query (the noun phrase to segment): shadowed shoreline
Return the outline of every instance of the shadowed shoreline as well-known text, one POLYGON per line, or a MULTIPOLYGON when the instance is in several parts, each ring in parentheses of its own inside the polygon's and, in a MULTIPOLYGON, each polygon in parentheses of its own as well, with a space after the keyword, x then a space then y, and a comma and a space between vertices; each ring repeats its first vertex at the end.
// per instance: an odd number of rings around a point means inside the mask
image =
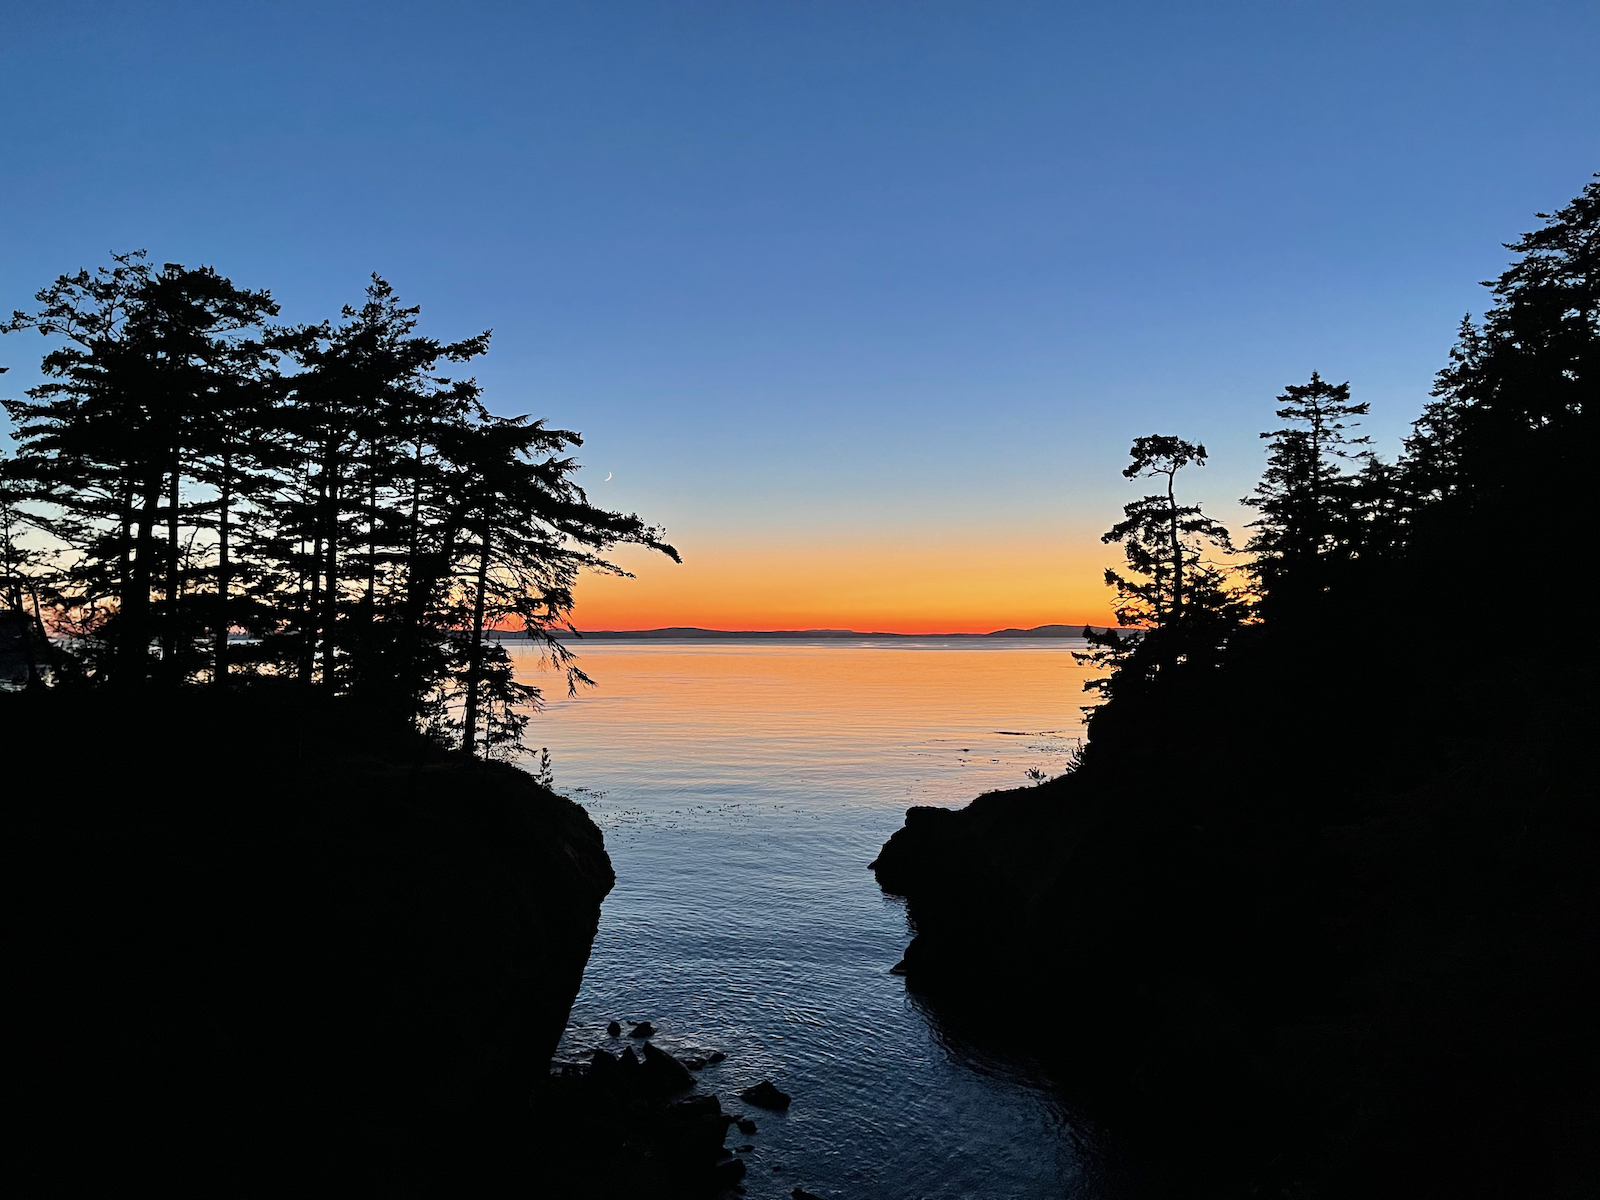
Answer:
POLYGON ((600 833, 580 808, 513 767, 444 754, 347 706, 289 692, 217 698, 178 692, 131 703, 113 693, 64 689, 0 696, 0 720, 8 732, 7 840, 22 860, 24 955, 31 977, 30 1111, 54 1137, 73 1130, 74 1154, 33 1162, 32 1183, 44 1191, 113 1182, 259 1195, 332 1182, 405 1193, 550 1174, 553 1161, 529 1110, 576 993, 612 873, 600 833))
POLYGON ((1233 535, 1184 493, 1179 473, 1206 466, 1206 447, 1166 433, 1134 438, 1123 476, 1153 482, 1102 538, 1122 547, 1126 566, 1105 572, 1128 636, 1090 634, 1080 660, 1102 670, 1086 748, 1066 775, 1033 790, 985 794, 961 811, 913 808, 874 864, 881 886, 906 898, 916 935, 899 967, 911 986, 978 1010, 1002 997, 1052 1005, 1061 1076, 1122 1125, 1173 1196, 1406 1197, 1592 1196, 1600 1185, 1600 1030, 1592 1011, 1600 964, 1600 821, 1592 760, 1596 679, 1590 593, 1567 577, 1573 537, 1588 529, 1600 343, 1600 178, 1516 243, 1481 324, 1468 317, 1397 462, 1381 460, 1360 428, 1371 406, 1318 373, 1278 395, 1265 472, 1249 497, 1249 563, 1232 573, 1233 535), (1507 596, 1532 604, 1549 593, 1574 620, 1557 635, 1503 623, 1507 596), (1510 588, 1493 576, 1512 547, 1519 567, 1510 588))
MULTIPOLYGON (((885 891, 905 896, 915 936, 898 969, 930 1007, 979 1028, 1013 1029, 1018 1011, 1048 1014, 1043 1050, 1066 1096, 1101 1117, 1173 1195, 1269 1194, 1434 1196, 1581 1195, 1600 1175, 1592 1133, 1599 1106, 1591 984, 1600 974, 1600 892, 1587 862, 1597 829, 1587 739, 1595 714, 1587 698, 1550 696, 1531 720, 1486 748, 1429 739, 1430 759, 1420 763, 1402 743, 1376 737, 1319 786, 1259 801, 1227 785, 1189 790, 1176 803, 1115 773, 1131 752, 1105 727, 1100 760, 1049 785, 984 795, 962 810, 914 808, 873 866, 885 891)), ((1255 727, 1198 719, 1168 752, 1199 755, 1216 746, 1256 759, 1269 716, 1255 727)), ((1293 778, 1286 755, 1266 777, 1293 778)))

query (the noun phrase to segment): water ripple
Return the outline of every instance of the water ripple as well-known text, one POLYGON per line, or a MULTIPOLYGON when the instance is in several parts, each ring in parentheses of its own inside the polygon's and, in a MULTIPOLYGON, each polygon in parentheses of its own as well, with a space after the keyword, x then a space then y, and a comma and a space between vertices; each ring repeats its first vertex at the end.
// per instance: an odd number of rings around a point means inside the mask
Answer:
MULTIPOLYGON (((1082 671, 1067 652, 1072 642, 992 646, 925 642, 912 645, 599 643, 582 646, 583 664, 601 686, 580 699, 553 701, 529 731, 530 745, 550 747, 558 786, 584 805, 604 832, 617 874, 559 1059, 582 1060, 598 1045, 617 1051, 626 1040, 606 1037, 606 1021, 652 1020, 661 1047, 685 1055, 723 1049, 727 1061, 703 1069, 699 1085, 739 1111, 735 1091, 769 1077, 795 1098, 788 1113, 751 1112, 758 1124, 745 1185, 755 1200, 786 1198, 795 1185, 837 1197, 1088 1197, 1095 1194, 1078 1131, 1037 1075, 941 1031, 888 971, 909 939, 902 905, 879 891, 866 867, 912 803, 962 804, 983 790, 1025 785, 1029 766, 1053 772, 1081 735, 1082 671)), ((518 663, 534 678, 532 656, 518 663)))

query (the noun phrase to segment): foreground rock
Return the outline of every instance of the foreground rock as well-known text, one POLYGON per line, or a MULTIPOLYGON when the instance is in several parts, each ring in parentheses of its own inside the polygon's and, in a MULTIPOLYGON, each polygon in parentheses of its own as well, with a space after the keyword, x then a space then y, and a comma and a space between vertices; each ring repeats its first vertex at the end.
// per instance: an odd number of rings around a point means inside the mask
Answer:
POLYGON ((38 1030, 50 1064, 33 1089, 36 1110, 72 1128, 73 1155, 50 1166, 52 1187, 114 1179, 118 1190, 285 1193, 350 1187, 400 1194, 442 1179, 463 1191, 537 1173, 545 1147, 528 1111, 568 1017, 613 875, 600 833, 582 810, 511 766, 449 759, 316 698, 175 696, 131 706, 106 693, 0 697, 0 717, 11 745, 30 749, 7 768, 8 839, 36 869, 21 918, 39 939, 38 1030))
POLYGON ((1047 785, 982 796, 962 811, 914 807, 873 865, 884 890, 906 896, 915 936, 897 967, 946 1019, 1015 1039, 1020 1053, 1051 1055, 1076 1104, 1087 1103, 1176 1195, 1441 1198, 1600 1194, 1599 1049, 1587 980, 1600 975, 1600 888, 1591 857, 1600 840, 1600 810, 1593 802, 1593 689, 1519 693, 1525 708, 1489 747, 1458 733, 1506 687, 1501 673, 1466 681, 1459 695, 1386 700, 1366 687, 1385 663, 1325 699, 1326 678, 1268 666, 1209 681, 1166 711, 1105 711, 1082 770, 1047 785), (1330 754, 1321 733, 1348 712, 1369 712, 1364 743, 1330 754), (1046 1040, 1017 1013, 1049 1013, 1046 1040), (1251 773, 1199 767, 1222 754, 1251 773))
POLYGON ((649 1086, 665 1095, 686 1091, 694 1086, 694 1079, 687 1067, 672 1056, 649 1043, 644 1044, 643 1076, 649 1086))
MULTIPOLYGON (((547 1080, 536 1101, 535 1120, 548 1144, 563 1151, 542 1161, 539 1180, 551 1194, 598 1197, 707 1199, 738 1182, 746 1170, 743 1160, 728 1157, 724 1138, 735 1118, 723 1112, 716 1095, 663 1094, 661 1080, 648 1074, 652 1058, 631 1059, 631 1048, 618 1059, 597 1048, 589 1065, 569 1066, 547 1080)), ((648 1046, 659 1062, 670 1057, 648 1046)))
POLYGON ((738 1096, 747 1102, 766 1109, 777 1111, 787 1110, 791 1103, 791 1097, 781 1091, 770 1081, 763 1081, 739 1092, 738 1096))

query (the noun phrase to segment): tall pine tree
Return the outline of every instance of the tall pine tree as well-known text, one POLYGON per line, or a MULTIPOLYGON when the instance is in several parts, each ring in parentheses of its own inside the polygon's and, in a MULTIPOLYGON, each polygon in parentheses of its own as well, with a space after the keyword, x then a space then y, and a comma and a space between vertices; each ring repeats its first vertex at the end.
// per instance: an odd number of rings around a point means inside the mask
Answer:
POLYGON ((1326 617, 1324 602, 1360 543, 1362 528, 1357 518, 1358 475, 1346 464, 1370 460, 1370 438, 1350 433, 1370 410, 1367 403, 1351 403, 1349 383, 1330 384, 1314 371, 1308 384, 1287 386, 1275 414, 1287 426, 1259 435, 1271 443, 1266 469, 1253 494, 1242 501, 1262 514, 1249 526, 1255 531, 1245 548, 1255 556, 1251 568, 1261 592, 1264 617, 1294 620, 1326 617))

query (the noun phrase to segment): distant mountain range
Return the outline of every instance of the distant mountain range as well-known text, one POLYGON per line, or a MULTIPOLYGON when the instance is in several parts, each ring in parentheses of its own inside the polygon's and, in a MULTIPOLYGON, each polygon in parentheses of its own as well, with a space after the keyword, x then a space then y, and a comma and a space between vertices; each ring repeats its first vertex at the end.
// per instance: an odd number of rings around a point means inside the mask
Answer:
MULTIPOLYGON (((668 627, 645 630, 612 630, 590 631, 580 634, 583 640, 756 640, 894 639, 1074 638, 1083 636, 1084 625, 1049 624, 1026 629, 1009 628, 986 633, 956 633, 910 634, 829 629, 754 631, 713 630, 696 627, 668 627)), ((493 640, 525 640, 528 635, 520 631, 490 631, 487 636, 493 640)), ((562 631, 558 637, 572 641, 574 635, 562 631)), ((1101 632, 1107 627, 1089 627, 1101 632)))

